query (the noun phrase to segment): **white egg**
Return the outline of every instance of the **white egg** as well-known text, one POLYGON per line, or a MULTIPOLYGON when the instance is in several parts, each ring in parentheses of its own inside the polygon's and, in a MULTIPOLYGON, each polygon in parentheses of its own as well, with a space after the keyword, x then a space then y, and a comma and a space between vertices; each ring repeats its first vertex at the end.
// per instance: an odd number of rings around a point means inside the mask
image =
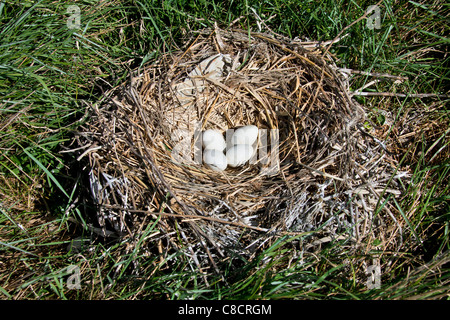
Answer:
POLYGON ((252 125, 247 125, 249 126, 244 126, 240 128, 236 129, 231 138, 231 143, 234 145, 239 145, 244 144, 253 145, 253 143, 257 140, 258 134, 258 129, 256 126, 252 125))
POLYGON ((213 170, 216 171, 222 171, 226 169, 227 167, 227 158, 222 151, 215 149, 205 149, 203 155, 203 160, 205 164, 213 170))
POLYGON ((216 130, 209 129, 205 131, 204 130, 202 137, 202 142, 205 149, 216 149, 222 151, 226 148, 226 144, 225 140, 223 136, 220 132, 216 130))
POLYGON ((235 167, 243 165, 253 156, 254 150, 252 146, 247 144, 239 144, 241 145, 236 145, 227 150, 226 156, 228 164, 232 167, 235 167))

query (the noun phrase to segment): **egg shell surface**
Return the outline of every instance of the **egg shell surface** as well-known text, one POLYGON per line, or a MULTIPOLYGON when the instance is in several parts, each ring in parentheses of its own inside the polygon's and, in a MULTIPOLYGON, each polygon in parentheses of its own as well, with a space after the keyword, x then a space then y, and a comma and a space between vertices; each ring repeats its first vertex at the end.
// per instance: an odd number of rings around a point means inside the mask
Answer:
POLYGON ((227 158, 221 150, 213 149, 205 149, 203 153, 203 160, 205 164, 213 170, 216 171, 222 171, 226 169, 228 164, 227 162, 227 158))
POLYGON ((256 126, 252 125, 247 125, 249 126, 244 126, 237 129, 236 129, 231 138, 231 143, 234 145, 240 145, 244 144, 253 145, 253 143, 257 140, 258 134, 258 129, 256 126))
POLYGON ((252 146, 247 144, 239 144, 241 145, 236 145, 227 150, 226 156, 227 160, 229 166, 234 167, 240 166, 245 164, 246 162, 250 160, 253 155, 254 150, 252 146))
POLYGON ((222 151, 226 148, 226 144, 225 140, 223 136, 219 131, 211 129, 207 129, 209 130, 204 131, 202 137, 202 143, 205 149, 216 149, 222 151))

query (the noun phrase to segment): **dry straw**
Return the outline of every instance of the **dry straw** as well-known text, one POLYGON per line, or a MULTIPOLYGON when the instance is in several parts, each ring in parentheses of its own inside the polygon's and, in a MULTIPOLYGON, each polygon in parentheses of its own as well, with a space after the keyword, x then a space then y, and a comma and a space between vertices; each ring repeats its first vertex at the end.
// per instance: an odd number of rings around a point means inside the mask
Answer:
POLYGON ((382 142, 364 130, 365 112, 351 97, 345 74, 340 72, 327 51, 321 50, 320 43, 292 41, 279 37, 239 30, 222 30, 215 28, 198 31, 182 51, 167 53, 137 72, 131 81, 109 92, 94 109, 90 120, 79 133, 78 142, 85 150, 78 159, 85 161, 91 194, 97 207, 96 218, 104 233, 133 238, 156 220, 156 231, 148 240, 149 251, 154 249, 166 254, 181 249, 193 267, 199 268, 214 267, 231 253, 251 256, 283 235, 303 235, 302 250, 314 251, 321 245, 334 239, 347 239, 346 245, 356 249, 377 239, 393 250, 400 245, 402 228, 397 214, 386 202, 387 196, 399 196, 399 180, 405 175, 396 171, 396 166, 382 142), (219 172, 213 171, 196 161, 195 141, 199 128, 225 130, 251 124, 267 131, 267 157, 259 157, 255 163, 219 172))

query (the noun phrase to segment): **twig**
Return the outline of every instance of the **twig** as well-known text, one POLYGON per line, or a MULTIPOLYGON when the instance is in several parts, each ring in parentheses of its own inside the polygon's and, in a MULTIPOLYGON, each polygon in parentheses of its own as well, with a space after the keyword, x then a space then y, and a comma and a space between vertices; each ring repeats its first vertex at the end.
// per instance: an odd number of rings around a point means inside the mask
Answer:
MULTIPOLYGON (((351 24, 347 26, 339 32, 339 33, 331 42, 328 46, 325 51, 325 55, 329 50, 332 44, 340 38, 345 31, 358 22, 367 17, 369 13, 371 13, 372 12, 368 10, 359 18, 351 23, 351 24)), ((375 6, 380 6, 383 1, 384 0, 380 0, 375 6)))
POLYGON ((338 70, 345 73, 350 74, 357 74, 371 76, 376 77, 389 78, 404 81, 408 81, 409 79, 408 77, 402 76, 397 76, 389 74, 384 73, 380 73, 363 71, 356 70, 345 68, 339 68, 338 70))
POLYGON ((394 97, 415 98, 426 98, 430 97, 447 99, 450 98, 450 95, 446 94, 433 94, 431 93, 413 94, 393 93, 391 92, 360 92, 356 91, 350 93, 350 97, 355 95, 360 96, 373 96, 394 97))
POLYGON ((147 210, 143 210, 123 208, 119 206, 107 205, 103 205, 103 207, 110 209, 115 209, 124 210, 130 212, 134 212, 152 214, 171 217, 186 219, 201 219, 230 225, 256 230, 256 231, 267 232, 269 229, 252 226, 236 222, 228 221, 212 217, 203 216, 199 215, 185 214, 176 214, 161 212, 156 212, 147 210))
POLYGON ((344 179, 331 175, 313 168, 307 165, 300 162, 297 163, 299 164, 307 169, 312 171, 316 173, 325 177, 340 181, 344 181, 344 179))
POLYGON ((275 45, 285 51, 293 55, 297 58, 305 62, 314 67, 318 70, 324 73, 328 78, 332 78, 332 77, 329 73, 325 71, 323 67, 319 66, 306 57, 299 54, 293 50, 290 49, 286 47, 286 45, 281 43, 275 39, 267 37, 258 33, 252 32, 251 31, 251 35, 261 39, 269 42, 275 45))

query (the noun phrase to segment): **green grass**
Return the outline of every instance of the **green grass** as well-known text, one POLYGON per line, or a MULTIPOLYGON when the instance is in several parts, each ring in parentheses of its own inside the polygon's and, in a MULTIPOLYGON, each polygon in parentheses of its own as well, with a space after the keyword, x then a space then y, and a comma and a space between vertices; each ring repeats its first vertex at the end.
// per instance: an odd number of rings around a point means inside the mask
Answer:
MULTIPOLYGON (((250 261, 235 256, 220 266, 222 274, 210 273, 204 277, 190 270, 190 262, 178 253, 165 257, 146 249, 154 231, 152 224, 133 240, 107 241, 92 237, 83 206, 79 199, 80 185, 74 160, 69 154, 60 152, 71 145, 72 133, 85 119, 87 105, 100 100, 103 92, 127 80, 131 70, 141 66, 161 53, 176 49, 189 31, 217 24, 221 27, 234 26, 257 31, 262 21, 275 32, 291 38, 298 37, 324 41, 334 39, 341 30, 359 18, 373 2, 276 0, 244 1, 183 0, 161 1, 75 1, 81 12, 81 29, 69 29, 66 3, 43 1, 0 1, 0 297, 7 299, 127 299, 136 298, 187 299, 340 299, 449 298, 444 293, 449 285, 448 256, 442 255, 449 250, 449 177, 448 100, 357 97, 359 102, 369 107, 380 125, 384 122, 379 110, 389 111, 395 121, 386 139, 402 150, 397 159, 412 170, 412 183, 405 186, 405 196, 392 202, 405 222, 402 253, 383 252, 382 248, 356 256, 346 253, 344 241, 329 242, 318 255, 301 256, 296 250, 305 237, 280 239, 250 261), (365 271, 363 262, 370 262, 373 257, 382 257, 382 288, 367 291, 365 284, 357 281, 365 271), (405 114, 416 112, 425 119, 415 138, 404 145, 395 139, 405 114), (69 290, 66 285, 69 265, 80 267, 82 290, 69 290), (66 248, 76 236, 86 240, 80 252, 68 252, 66 248), (434 274, 424 272, 424 266, 433 267, 434 274)), ((346 31, 349 35, 330 48, 340 67, 409 77, 410 81, 399 83, 384 81, 372 85, 365 91, 448 94, 449 85, 448 24, 450 8, 447 2, 384 1, 381 6, 382 24, 380 29, 368 30, 365 19, 356 23, 346 31)), ((374 79, 360 75, 352 83, 352 89, 359 89, 374 79)))

